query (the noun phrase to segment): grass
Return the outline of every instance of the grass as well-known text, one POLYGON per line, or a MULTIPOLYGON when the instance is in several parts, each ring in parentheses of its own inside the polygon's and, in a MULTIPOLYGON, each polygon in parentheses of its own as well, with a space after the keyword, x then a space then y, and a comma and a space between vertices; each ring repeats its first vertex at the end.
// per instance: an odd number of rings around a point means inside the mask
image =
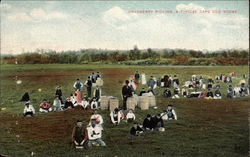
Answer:
MULTIPOLYGON (((118 127, 113 127, 110 123, 108 111, 98 111, 103 115, 104 121, 104 134, 103 138, 109 147, 104 148, 98 147, 86 150, 75 150, 71 148, 70 141, 71 132, 74 125, 75 120, 80 118, 87 122, 92 111, 85 111, 73 110, 68 112, 52 113, 46 115, 38 114, 33 120, 21 117, 23 106, 19 101, 24 92, 29 92, 33 103, 38 112, 38 106, 43 99, 53 100, 56 85, 62 85, 63 93, 66 98, 73 90, 72 85, 77 77, 85 81, 88 74, 95 71, 99 71, 103 74, 104 80, 103 94, 117 96, 120 100, 121 106, 121 88, 125 79, 134 74, 135 70, 144 71, 148 76, 153 75, 159 77, 165 74, 173 75, 177 74, 182 82, 190 78, 192 74, 203 75, 206 77, 222 74, 228 74, 234 70, 237 74, 238 78, 234 78, 234 85, 238 84, 241 76, 248 73, 248 66, 242 66, 189 67, 179 66, 181 67, 141 66, 105 65, 79 65, 57 64, 46 64, 44 65, 1 65, 1 102, 0 106, 7 109, 0 112, 0 154, 8 154, 12 156, 31 156, 31 152, 35 152, 35 156, 58 156, 62 157, 73 156, 83 156, 88 155, 92 157, 103 156, 107 157, 116 155, 120 157, 157 156, 183 156, 187 157, 200 156, 209 157, 213 156, 238 157, 248 156, 249 137, 248 116, 248 111, 249 107, 248 103, 249 97, 236 99, 210 100, 187 99, 183 98, 179 99, 166 99, 161 96, 163 89, 158 89, 157 102, 158 109, 152 109, 145 111, 135 110, 137 121, 141 123, 147 113, 159 113, 169 104, 174 104, 178 115, 178 121, 171 121, 166 123, 166 132, 149 134, 143 137, 137 138, 130 138, 129 134, 130 124, 122 123, 118 127), (24 82, 20 85, 16 85, 15 80, 16 76, 24 82), (41 93, 37 90, 41 88, 41 93)), ((222 88, 223 95, 224 97, 227 85, 223 83, 222 88)))

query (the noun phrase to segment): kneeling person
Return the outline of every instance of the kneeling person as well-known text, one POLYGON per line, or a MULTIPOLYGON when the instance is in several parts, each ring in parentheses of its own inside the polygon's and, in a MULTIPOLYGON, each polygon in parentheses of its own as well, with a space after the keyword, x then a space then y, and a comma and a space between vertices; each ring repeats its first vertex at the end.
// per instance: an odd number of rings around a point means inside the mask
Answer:
POLYGON ((78 120, 76 125, 73 129, 72 136, 72 141, 76 149, 77 148, 84 148, 82 147, 86 144, 88 137, 86 128, 84 127, 82 121, 78 120))

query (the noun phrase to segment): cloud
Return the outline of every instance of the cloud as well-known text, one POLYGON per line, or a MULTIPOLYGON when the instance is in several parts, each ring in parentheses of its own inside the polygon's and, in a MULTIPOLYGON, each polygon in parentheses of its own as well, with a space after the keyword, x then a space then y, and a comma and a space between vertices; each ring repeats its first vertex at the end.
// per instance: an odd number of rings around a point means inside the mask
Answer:
POLYGON ((30 13, 30 15, 33 19, 38 20, 45 20, 60 19, 64 19, 68 17, 69 16, 61 12, 45 12, 43 9, 39 8, 34 8, 36 9, 32 9, 30 13))
POLYGON ((179 4, 176 6, 176 10, 204 10, 204 6, 203 8, 202 6, 191 3, 189 4, 179 4))
POLYGON ((123 25, 130 22, 130 21, 135 19, 136 17, 136 15, 132 15, 132 14, 130 15, 124 10, 117 6, 115 6, 110 9, 106 11, 102 14, 102 20, 106 23, 118 29, 125 29, 125 27, 123 25))
POLYGON ((59 19, 65 19, 69 17, 70 16, 61 12, 53 11, 52 12, 46 11, 40 8, 35 8, 28 12, 14 12, 6 14, 6 18, 11 21, 17 22, 38 21, 45 21, 59 19))
POLYGON ((32 19, 29 15, 23 12, 16 12, 18 13, 14 13, 8 14, 6 18, 11 21, 18 21, 16 22, 21 21, 31 21, 32 19))
POLYGON ((1 10, 10 10, 12 7, 12 5, 8 4, 1 4, 0 6, 1 10))

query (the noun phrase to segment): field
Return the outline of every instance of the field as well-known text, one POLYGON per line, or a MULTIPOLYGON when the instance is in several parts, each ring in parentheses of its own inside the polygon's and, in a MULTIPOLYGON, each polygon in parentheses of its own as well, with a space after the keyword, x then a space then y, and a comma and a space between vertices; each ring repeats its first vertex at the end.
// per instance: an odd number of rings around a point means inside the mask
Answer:
POLYGON ((33 118, 22 118, 23 104, 19 101, 24 92, 29 92, 31 98, 31 102, 35 107, 37 112, 39 105, 44 98, 52 101, 55 93, 55 87, 61 85, 65 97, 69 96, 73 89, 73 84, 77 77, 85 81, 89 73, 98 71, 102 73, 104 81, 103 95, 110 95, 119 97, 121 106, 121 89, 124 81, 137 70, 140 72, 145 72, 148 76, 153 75, 158 78, 166 74, 179 76, 181 83, 190 78, 192 74, 201 75, 208 77, 213 77, 220 74, 228 74, 234 71, 237 73, 237 77, 233 79, 234 85, 238 84, 240 77, 244 74, 248 74, 248 66, 206 66, 202 67, 168 66, 133 66, 111 65, 86 65, 52 64, 36 65, 1 65, 1 108, 7 109, 0 111, 0 154, 6 154, 15 157, 30 156, 33 151, 34 156, 59 157, 75 156, 104 157, 141 157, 139 156, 150 157, 155 156, 163 157, 168 156, 173 157, 177 157, 181 156, 188 157, 200 156, 205 157, 244 157, 248 156, 249 146, 249 127, 248 122, 249 104, 249 97, 233 99, 229 99, 225 98, 227 85, 223 83, 222 88, 224 99, 220 100, 189 99, 185 98, 177 99, 167 99, 163 98, 162 93, 163 89, 157 89, 157 109, 151 109, 144 112, 136 108, 135 112, 137 120, 141 124, 147 113, 160 113, 169 104, 174 104, 178 117, 178 121, 169 121, 165 123, 166 131, 151 134, 138 138, 130 138, 129 133, 131 125, 124 122, 115 127, 110 124, 109 115, 109 111, 98 111, 104 118, 104 127, 103 138, 107 145, 105 148, 100 147, 96 147, 85 150, 76 150, 71 148, 71 132, 76 120, 81 118, 87 124, 91 114, 90 110, 85 111, 77 109, 54 113, 44 114, 39 113, 33 118), (16 84, 16 79, 22 80, 22 84, 16 84))

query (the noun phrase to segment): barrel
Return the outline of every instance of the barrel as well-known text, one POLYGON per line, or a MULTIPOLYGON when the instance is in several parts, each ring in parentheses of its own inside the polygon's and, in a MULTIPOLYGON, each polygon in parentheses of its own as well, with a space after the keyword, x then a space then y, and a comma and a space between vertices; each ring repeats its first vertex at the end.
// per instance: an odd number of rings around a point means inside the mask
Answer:
POLYGON ((119 107, 119 100, 116 98, 110 98, 109 101, 109 107, 110 111, 113 111, 114 109, 119 107))
POLYGON ((136 98, 134 97, 129 97, 128 99, 127 97, 127 102, 126 103, 127 109, 131 109, 134 110, 137 103, 136 98))
POLYGON ((148 96, 149 106, 150 107, 155 107, 156 105, 156 101, 155 96, 148 96))
POLYGON ((109 97, 107 96, 101 96, 100 100, 100 104, 101 110, 105 110, 109 108, 109 97))
POLYGON ((139 105, 138 106, 142 109, 140 110, 145 110, 149 109, 149 103, 148 96, 139 96, 139 105))

